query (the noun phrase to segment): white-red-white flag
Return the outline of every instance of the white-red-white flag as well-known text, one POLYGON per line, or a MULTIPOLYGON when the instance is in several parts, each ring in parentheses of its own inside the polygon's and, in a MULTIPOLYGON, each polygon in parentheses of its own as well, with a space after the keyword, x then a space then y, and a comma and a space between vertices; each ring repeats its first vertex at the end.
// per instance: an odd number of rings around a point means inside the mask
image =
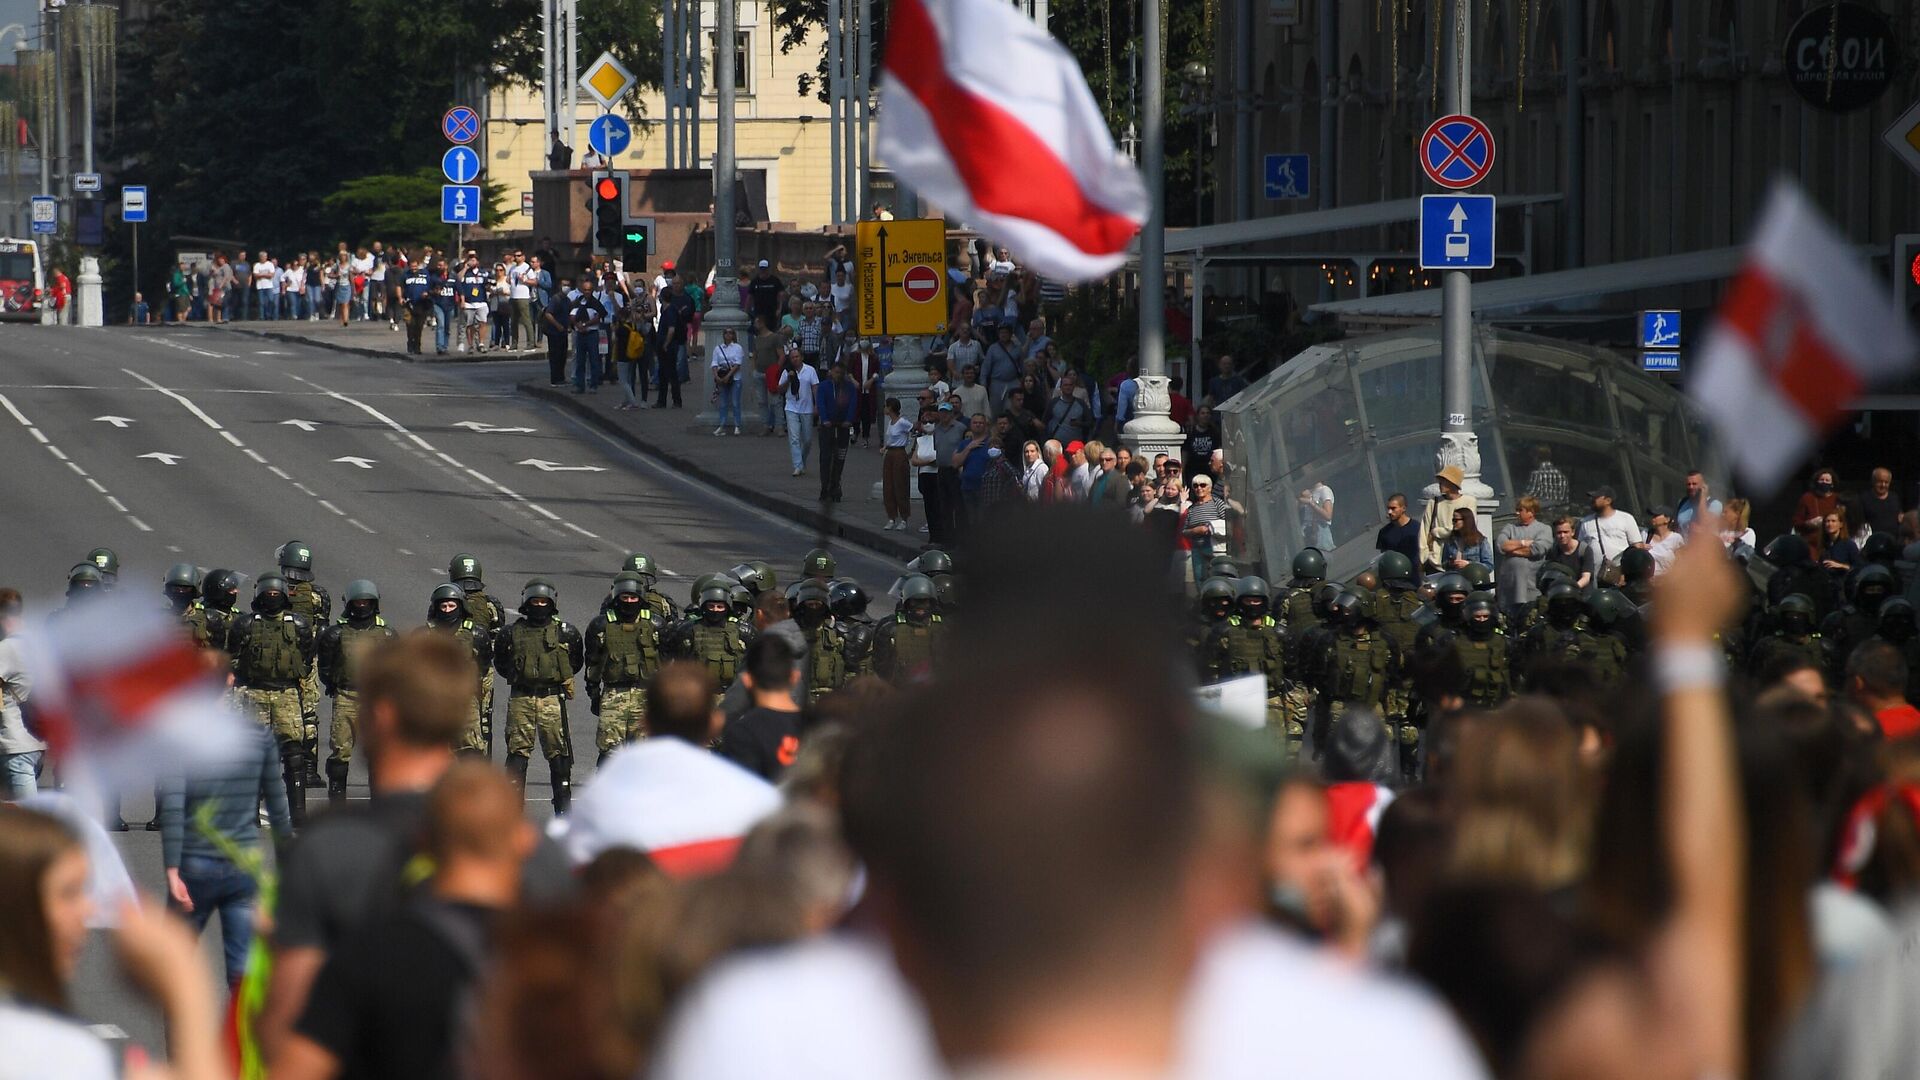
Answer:
POLYGON ((1720 308, 1688 391, 1711 421, 1731 465, 1758 494, 1775 491, 1865 389, 1913 367, 1917 345, 1904 314, 1896 309, 1886 289, 1872 278, 1862 260, 1797 187, 1783 181, 1774 186, 1742 269, 1720 308))
POLYGON ((1049 278, 1079 280, 1101 276, 1118 268, 1147 215, 1146 189, 1134 165, 1118 151, 1080 70, 1066 49, 1005 0, 894 0, 885 53, 878 150, 892 171, 922 196, 1011 248, 1019 258, 1049 278))

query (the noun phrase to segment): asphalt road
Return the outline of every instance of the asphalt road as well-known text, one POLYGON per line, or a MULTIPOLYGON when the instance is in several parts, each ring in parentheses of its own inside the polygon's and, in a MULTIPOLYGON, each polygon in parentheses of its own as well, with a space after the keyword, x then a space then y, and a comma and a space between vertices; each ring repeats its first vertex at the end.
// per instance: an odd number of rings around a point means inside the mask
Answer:
MULTIPOLYGON (((663 567, 662 590, 681 603, 695 576, 752 558, 767 559, 787 581, 816 538, 800 526, 701 486, 543 404, 515 396, 512 383, 544 369, 544 362, 420 366, 208 330, 124 327, 94 330, 5 325, 0 339, 0 583, 21 589, 33 614, 60 606, 66 571, 94 546, 109 546, 121 557, 119 589, 159 595, 165 569, 180 561, 241 571, 245 604, 253 575, 272 568, 277 546, 296 537, 313 547, 317 579, 338 601, 348 581, 364 577, 379 584, 386 618, 401 627, 424 621, 428 596, 456 550, 481 558, 490 592, 512 607, 527 577, 545 575, 559 587, 562 616, 579 625, 590 619, 625 553, 645 549, 663 567)), ((83 1012, 120 1025, 149 1047, 159 1042, 153 1019, 128 1006, 101 957, 90 957, 77 995, 83 1012)), ((159 893, 164 884, 158 835, 136 831, 114 837, 138 885, 159 893)), ((880 598, 898 566, 857 549, 840 549, 839 566, 880 598)), ((529 813, 544 818, 550 795, 545 764, 536 760, 529 772, 529 813)), ((594 719, 581 701, 571 717, 576 747, 592 747, 594 719)), ((128 793, 124 815, 137 826, 152 813, 149 793, 128 793)), ((355 761, 349 796, 366 797, 364 766, 355 761)), ((496 701, 496 761, 503 737, 504 689, 496 701)), ((592 751, 580 752, 575 777, 592 778, 592 751)))

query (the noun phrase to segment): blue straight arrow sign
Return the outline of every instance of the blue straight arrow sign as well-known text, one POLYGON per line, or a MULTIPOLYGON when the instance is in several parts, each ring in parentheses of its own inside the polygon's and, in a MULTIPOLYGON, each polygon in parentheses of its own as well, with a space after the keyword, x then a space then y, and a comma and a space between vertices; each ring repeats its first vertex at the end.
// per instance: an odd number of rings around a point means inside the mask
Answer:
POLYGON ((480 173, 480 159, 477 152, 465 145, 456 145, 447 150, 443 155, 442 164, 443 174, 452 184, 461 185, 470 184, 480 173))

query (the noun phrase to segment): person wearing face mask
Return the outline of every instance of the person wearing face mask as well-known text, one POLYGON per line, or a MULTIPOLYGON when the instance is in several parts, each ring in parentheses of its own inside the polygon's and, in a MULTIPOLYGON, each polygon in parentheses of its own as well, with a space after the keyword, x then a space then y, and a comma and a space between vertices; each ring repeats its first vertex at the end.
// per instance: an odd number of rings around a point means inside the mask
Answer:
POLYGON ((897 685, 930 680, 944 650, 945 632, 942 617, 936 610, 937 592, 933 579, 917 572, 904 579, 900 587, 900 600, 894 617, 880 625, 874 645, 874 672, 897 685))
POLYGON ((397 635, 381 614, 378 588, 371 580, 352 581, 345 590, 342 619, 322 630, 319 636, 319 677, 327 695, 333 700, 330 722, 331 751, 326 764, 328 802, 335 805, 345 802, 349 768, 359 731, 358 670, 368 650, 397 635))
POLYGON ((1464 632, 1455 636, 1455 647, 1468 678, 1467 698, 1469 703, 1484 708, 1492 708, 1505 701, 1511 691, 1511 676, 1506 636, 1499 629, 1496 602, 1487 594, 1473 594, 1462 606, 1464 632))
POLYGON ((226 642, 240 703, 262 726, 271 730, 279 746, 290 812, 296 829, 304 827, 306 775, 312 763, 308 760, 299 687, 302 676, 316 663, 317 645, 312 622, 290 608, 288 581, 277 573, 266 573, 256 579, 251 612, 233 620, 226 642))
POLYGON ((793 621, 806 637, 804 684, 807 700, 815 701, 844 684, 849 676, 851 667, 847 658, 846 641, 831 616, 831 595, 827 585, 812 579, 799 582, 789 588, 787 596, 793 621))
POLYGON ((638 573, 624 571, 613 579, 613 598, 608 610, 591 624, 585 636, 585 671, 592 712, 600 718, 595 740, 601 764, 618 747, 646 736, 646 685, 661 666, 659 623, 648 602, 646 584, 638 573))
MULTIPOLYGON (((470 649, 476 667, 490 684, 492 657, 491 636, 487 628, 473 619, 467 609, 468 593, 459 585, 448 581, 436 587, 430 596, 426 628, 451 634, 470 649)), ((477 695, 472 719, 456 743, 456 750, 464 756, 490 758, 489 745, 483 725, 482 710, 491 706, 490 685, 485 696, 477 695)))
POLYGON ((703 665, 723 691, 735 681, 746 646, 739 622, 734 616, 730 592, 726 585, 716 581, 701 588, 696 597, 697 605, 692 623, 680 637, 685 656, 703 665))
POLYGON ((1810 476, 1808 490, 1802 493, 1796 506, 1793 522, 1796 527, 1806 524, 1823 525, 1827 516, 1839 506, 1835 472, 1829 468, 1819 468, 1810 476))
POLYGON ((239 576, 233 570, 215 569, 208 572, 201 581, 200 598, 181 615, 196 640, 204 649, 223 650, 231 624, 234 620, 238 594, 239 576))
POLYGON ((536 736, 549 765, 555 816, 565 815, 571 805, 571 768, 573 760, 566 702, 574 696, 573 675, 582 668, 584 645, 579 631, 558 617, 556 588, 543 578, 532 578, 523 589, 520 617, 497 638, 494 667, 510 683, 506 768, 524 796, 526 775, 536 736))
MULTIPOLYGON (((199 571, 190 563, 180 563, 170 568, 163 582, 163 595, 172 613, 186 623, 188 614, 198 601, 201 578, 199 571)), ((189 622, 189 628, 194 629, 189 622)))

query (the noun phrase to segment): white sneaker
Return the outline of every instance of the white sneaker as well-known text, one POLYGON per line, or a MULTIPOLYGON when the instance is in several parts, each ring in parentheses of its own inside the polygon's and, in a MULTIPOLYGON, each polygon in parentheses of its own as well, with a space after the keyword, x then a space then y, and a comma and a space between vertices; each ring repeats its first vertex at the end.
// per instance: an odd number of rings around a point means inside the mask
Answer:
POLYGON ((464 342, 456 344, 455 353, 463 353, 467 350, 464 342))
POLYGON ((923 525, 917 531, 922 534, 927 534, 929 531, 929 526, 923 525))
POLYGON ((715 436, 722 436, 726 433, 724 427, 716 427, 712 433, 715 436))
POLYGON ((732 429, 731 435, 736 437, 741 436, 742 433, 740 427, 736 426, 732 429))

